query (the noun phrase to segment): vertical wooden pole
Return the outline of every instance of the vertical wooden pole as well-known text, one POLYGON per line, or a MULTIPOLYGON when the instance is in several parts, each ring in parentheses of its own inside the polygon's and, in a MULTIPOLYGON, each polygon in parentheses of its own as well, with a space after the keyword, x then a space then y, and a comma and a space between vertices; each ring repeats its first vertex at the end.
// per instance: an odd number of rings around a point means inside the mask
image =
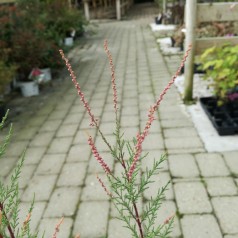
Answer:
POLYGON ((163 0, 163 12, 165 15, 166 11, 166 7, 167 3, 166 5, 166 0, 163 0))
POLYGON ((121 20, 121 5, 120 0, 116 0, 116 10, 117 20, 121 20))
POLYGON ((90 18, 89 7, 89 4, 87 0, 84 0, 84 9, 86 21, 87 19, 89 22, 90 18))
POLYGON ((185 19, 186 33, 185 44, 185 48, 186 50, 191 43, 192 45, 192 50, 191 50, 187 59, 185 63, 185 73, 184 94, 184 101, 187 102, 191 101, 193 97, 193 76, 194 70, 193 68, 194 62, 195 42, 196 37, 195 34, 195 30, 197 22, 196 15, 197 17, 197 0, 188 0, 186 1, 185 10, 185 19))

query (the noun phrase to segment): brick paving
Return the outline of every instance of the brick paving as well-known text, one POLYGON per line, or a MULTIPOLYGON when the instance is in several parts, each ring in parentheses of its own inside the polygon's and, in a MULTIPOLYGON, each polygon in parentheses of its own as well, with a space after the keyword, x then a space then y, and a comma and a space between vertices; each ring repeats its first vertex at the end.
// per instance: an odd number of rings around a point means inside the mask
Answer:
MULTIPOLYGON (((118 164, 110 158, 110 154, 94 128, 90 128, 88 117, 67 74, 64 80, 59 80, 57 86, 48 94, 33 98, 26 111, 14 118, 15 130, 13 139, 5 156, 0 162, 0 170, 1 178, 7 182, 17 160, 25 147, 27 147, 25 163, 20 180, 21 208, 22 222, 25 217, 32 198, 35 192, 35 207, 32 217, 32 228, 40 231, 40 235, 45 229, 45 237, 51 237, 55 225, 62 215, 66 217, 58 237, 62 238, 71 237, 80 232, 82 238, 127 238, 131 237, 119 220, 115 220, 116 211, 96 179, 96 172, 106 182, 106 178, 102 170, 93 157, 87 144, 87 133, 95 138, 98 149, 105 160, 116 173, 120 172, 118 164)), ((146 198, 154 196, 159 186, 163 185, 170 179, 172 183, 166 194, 166 201, 162 206, 156 222, 160 223, 173 213, 178 212, 171 237, 198 238, 238 238, 238 151, 210 154, 206 151, 190 118, 182 106, 182 101, 176 89, 172 87, 159 108, 158 116, 144 145, 144 151, 150 153, 147 159, 142 162, 141 173, 145 172, 146 166, 152 166, 152 158, 159 158, 162 153, 167 152, 169 157, 158 175, 154 176, 155 183, 143 194, 144 198, 140 203, 140 209, 146 205, 146 198)), ((122 129, 127 139, 131 139, 145 124, 147 111, 166 85, 179 64, 180 56, 163 57, 158 49, 153 35, 148 27, 148 23, 154 20, 154 16, 147 10, 145 15, 142 8, 140 14, 120 22, 114 21, 99 24, 96 35, 89 37, 86 41, 87 47, 78 46, 69 53, 79 82, 82 87, 94 113, 100 119, 101 127, 111 144, 115 144, 113 133, 115 127, 114 118, 108 61, 103 49, 103 41, 107 37, 116 68, 116 73, 122 129)))

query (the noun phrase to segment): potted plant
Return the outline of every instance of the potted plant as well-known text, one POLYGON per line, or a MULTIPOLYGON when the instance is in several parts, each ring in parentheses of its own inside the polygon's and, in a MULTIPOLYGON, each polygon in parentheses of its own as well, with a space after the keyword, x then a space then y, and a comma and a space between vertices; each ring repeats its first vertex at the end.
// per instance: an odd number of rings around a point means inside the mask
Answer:
POLYGON ((0 120, 3 118, 6 112, 4 99, 4 95, 6 91, 6 87, 9 85, 10 87, 10 84, 14 77, 15 76, 17 67, 14 65, 7 65, 5 62, 1 61, 0 61, 0 120))
POLYGON ((230 45, 225 45, 221 47, 212 47, 206 50, 201 56, 201 61, 202 65, 201 68, 205 71, 204 80, 212 79, 210 86, 212 86, 214 91, 214 97, 206 98, 202 98, 201 102, 216 128, 218 128, 220 134, 233 134, 238 132, 238 69, 238 45, 234 46, 230 45))

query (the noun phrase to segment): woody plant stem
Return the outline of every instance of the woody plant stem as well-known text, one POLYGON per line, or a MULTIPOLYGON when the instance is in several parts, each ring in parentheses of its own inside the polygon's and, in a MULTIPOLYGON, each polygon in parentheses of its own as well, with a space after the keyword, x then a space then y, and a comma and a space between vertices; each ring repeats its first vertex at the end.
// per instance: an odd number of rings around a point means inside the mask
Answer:
MULTIPOLYGON (((2 203, 0 201, 0 211, 2 212, 2 216, 4 216, 7 221, 7 225, 8 223, 7 228, 8 230, 11 238, 15 238, 14 234, 11 227, 6 214, 4 210, 4 207, 2 203)), ((0 233, 0 238, 4 238, 3 237, 0 233)))

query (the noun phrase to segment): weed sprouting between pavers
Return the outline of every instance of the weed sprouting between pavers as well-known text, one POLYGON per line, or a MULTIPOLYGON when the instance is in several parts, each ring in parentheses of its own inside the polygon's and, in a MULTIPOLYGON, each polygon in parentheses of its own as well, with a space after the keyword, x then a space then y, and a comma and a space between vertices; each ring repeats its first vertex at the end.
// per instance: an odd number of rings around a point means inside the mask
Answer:
POLYGON ((142 145, 149 133, 150 127, 155 119, 154 115, 158 108, 166 93, 174 82, 183 67, 191 47, 189 46, 177 71, 168 84, 163 90, 155 104, 150 107, 146 124, 143 131, 137 134, 132 143, 123 139, 123 135, 118 117, 117 92, 114 66, 111 54, 108 48, 108 43, 106 39, 104 43, 104 48, 108 58, 111 72, 111 78, 113 94, 113 104, 115 112, 115 128, 116 145, 111 145, 104 135, 100 128, 100 124, 98 119, 96 119, 77 81, 73 70, 68 60, 65 56, 62 50, 59 51, 67 67, 78 94, 90 118, 90 126, 95 127, 106 144, 113 158, 120 163, 123 168, 123 172, 121 178, 113 174, 112 170, 103 159, 100 155, 94 143, 93 139, 89 134, 88 143, 95 158, 98 161, 105 172, 110 183, 110 188, 106 187, 101 179, 97 176, 99 182, 114 204, 120 216, 117 218, 125 222, 125 226, 131 231, 131 236, 134 238, 143 238, 168 237, 171 231, 174 219, 174 215, 173 214, 165 220, 163 224, 155 225, 155 221, 160 207, 165 197, 164 193, 167 189, 169 182, 164 186, 159 189, 155 198, 151 198, 141 215, 139 214, 138 207, 138 201, 142 196, 143 192, 147 189, 149 184, 152 183, 151 178, 160 168, 161 163, 167 158, 164 154, 159 161, 154 160, 153 167, 149 171, 148 167, 142 176, 139 184, 135 183, 139 173, 141 161, 148 155, 142 156, 142 145), (126 159, 125 157, 125 149, 129 155, 126 159))

